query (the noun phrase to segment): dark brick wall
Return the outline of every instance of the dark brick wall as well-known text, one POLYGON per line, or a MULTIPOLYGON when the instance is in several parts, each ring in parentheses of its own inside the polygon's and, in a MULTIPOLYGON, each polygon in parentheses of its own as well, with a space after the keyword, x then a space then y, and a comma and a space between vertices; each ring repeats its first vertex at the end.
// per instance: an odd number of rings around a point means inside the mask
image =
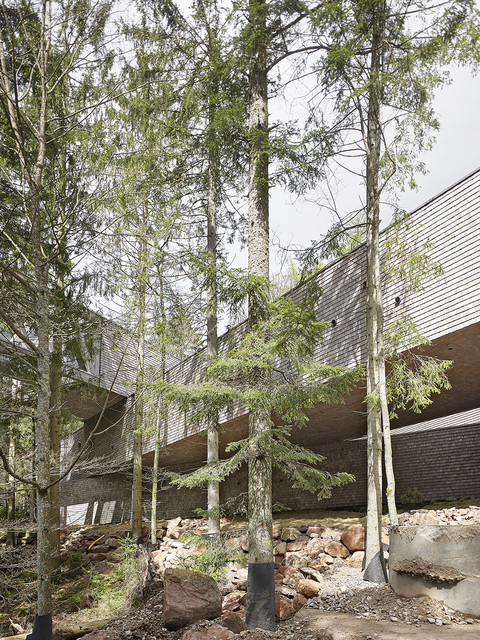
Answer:
MULTIPOLYGON (((418 489, 429 499, 469 496, 480 496, 480 425, 397 435, 393 435, 393 449, 398 498, 408 489, 418 489)), ((274 471, 274 500, 292 509, 312 509, 321 506, 335 507, 350 506, 361 506, 366 504, 366 439, 329 444, 318 448, 318 452, 327 457, 321 467, 327 472, 348 471, 355 476, 356 482, 334 489, 330 499, 318 501, 315 495, 291 487, 289 481, 278 470, 274 471)), ((83 513, 91 520, 99 522, 103 514, 105 518, 110 514, 115 521, 128 519, 130 511, 130 482, 122 473, 96 477, 72 477, 62 485, 62 504, 70 504, 69 513, 77 517, 83 513)), ((196 507, 206 507, 206 490, 179 490, 163 481, 158 500, 158 519, 167 518, 179 515, 190 516, 196 507)), ((244 493, 247 487, 247 469, 242 469, 221 485, 221 502, 244 493)), ((145 486, 145 516, 149 515, 149 487, 145 486)), ((175 467, 176 471, 186 470, 186 467, 175 467)))

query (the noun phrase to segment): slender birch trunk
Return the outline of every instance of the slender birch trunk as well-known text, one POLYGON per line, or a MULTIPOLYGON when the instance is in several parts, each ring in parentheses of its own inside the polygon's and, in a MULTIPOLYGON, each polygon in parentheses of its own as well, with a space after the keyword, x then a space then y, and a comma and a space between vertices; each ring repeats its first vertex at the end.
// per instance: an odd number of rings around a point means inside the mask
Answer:
MULTIPOLYGON (((248 208, 248 274, 260 276, 268 282, 269 276, 269 181, 268 168, 269 162, 267 48, 268 38, 266 23, 267 4, 264 0, 250 0, 249 6, 250 38, 250 82, 249 133, 250 154, 248 208)), ((249 557, 246 614, 246 621, 249 628, 260 628, 271 630, 275 629, 273 548, 272 541, 272 467, 269 454, 261 444, 262 436, 270 430, 270 416, 267 409, 249 413, 249 430, 250 448, 248 478, 249 512, 248 532, 249 536, 249 557)), ((249 298, 249 322, 251 329, 265 315, 265 311, 254 299, 249 298)))
POLYGON ((368 98, 366 188, 367 238, 366 237, 367 258, 366 344, 367 354, 367 532, 365 555, 365 579, 377 582, 386 581, 382 550, 382 415, 380 399, 380 387, 382 356, 379 348, 382 344, 383 326, 382 302, 381 293, 379 235, 380 191, 379 187, 381 142, 381 109, 380 90, 382 63, 383 32, 382 25, 383 1, 373 0, 372 5, 373 30, 370 75, 370 84, 368 98))
MULTIPOLYGON (((159 405, 157 409, 155 437, 154 456, 152 475, 152 491, 151 514, 151 543, 157 544, 157 508, 158 486, 158 473, 161 444, 161 428, 165 418, 165 411, 164 407, 159 405)), ((161 377, 164 382, 166 378, 166 343, 165 339, 166 327, 166 317, 164 295, 163 272, 163 263, 161 261, 159 271, 159 291, 160 313, 162 326, 161 349, 161 377)))
POLYGON ((144 416, 144 403, 143 399, 144 385, 144 362, 146 315, 146 290, 147 268, 147 248, 146 244, 147 222, 147 206, 144 205, 143 215, 140 233, 139 267, 138 272, 138 295, 137 299, 138 309, 138 317, 137 332, 138 336, 137 347, 137 364, 136 381, 133 456, 132 510, 132 521, 131 525, 132 537, 138 539, 142 538, 142 453, 143 443, 142 432, 144 416))

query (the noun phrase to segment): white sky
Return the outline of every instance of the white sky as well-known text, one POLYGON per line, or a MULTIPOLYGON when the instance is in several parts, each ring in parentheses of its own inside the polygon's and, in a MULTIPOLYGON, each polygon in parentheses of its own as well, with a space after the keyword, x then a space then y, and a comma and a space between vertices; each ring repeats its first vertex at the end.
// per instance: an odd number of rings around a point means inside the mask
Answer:
MULTIPOLYGON (((400 206, 408 211, 412 210, 480 166, 480 76, 474 77, 469 69, 456 68, 452 70, 452 83, 440 91, 435 99, 435 106, 440 122, 440 130, 432 150, 420 156, 429 171, 428 175, 419 175, 417 179, 419 187, 417 191, 408 191, 400 195, 400 206)), ((318 206, 300 199, 294 200, 290 194, 274 189, 271 194, 272 273, 279 270, 280 259, 274 245, 287 245, 307 246, 312 239, 327 231, 332 222, 332 216, 318 206)), ((347 213, 346 209, 355 207, 363 196, 363 188, 358 179, 345 177, 348 197, 340 197, 339 213, 347 213), (342 212, 342 203, 346 211, 342 212)), ((385 214, 383 222, 388 223, 388 214, 385 214)))

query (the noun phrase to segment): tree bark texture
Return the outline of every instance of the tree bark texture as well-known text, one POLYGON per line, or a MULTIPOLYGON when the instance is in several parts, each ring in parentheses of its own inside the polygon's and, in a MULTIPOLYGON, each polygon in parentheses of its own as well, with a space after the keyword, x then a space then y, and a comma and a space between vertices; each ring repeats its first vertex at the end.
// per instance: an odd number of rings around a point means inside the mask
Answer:
MULTIPOLYGON (((157 508, 158 486, 158 477, 159 461, 161 446, 161 434, 162 424, 165 429, 166 420, 165 419, 165 408, 161 405, 157 406, 154 457, 152 475, 152 490, 151 513, 151 542, 156 545, 157 539, 157 508)), ((163 260, 161 259, 159 267, 159 299, 162 331, 160 348, 161 354, 161 376, 163 382, 166 378, 166 332, 167 320, 165 308, 163 271, 163 260)))
MULTIPOLYGON (((6 492, 7 514, 7 522, 13 523, 15 520, 16 510, 15 487, 15 478, 11 475, 7 473, 6 492)), ((11 422, 9 429, 8 462, 11 468, 15 470, 15 441, 14 426, 11 422)), ((15 529, 7 529, 7 538, 6 543, 10 548, 15 546, 15 529)), ((16 397, 18 384, 16 380, 12 380, 12 395, 15 400, 16 397)))
MULTIPOLYGON (((215 358, 218 353, 217 301, 217 280, 216 273, 217 251, 217 211, 218 189, 218 152, 215 137, 215 132, 211 132, 209 144, 208 191, 207 214, 207 248, 209 264, 209 285, 207 291, 207 354, 209 358, 215 358)), ((207 491, 208 529, 209 534, 218 534, 220 530, 220 506, 219 483, 214 480, 209 480, 207 491)), ((210 417, 207 432, 207 463, 214 464, 219 460, 218 443, 218 411, 210 417)), ((211 106, 210 122, 212 128, 213 114, 211 106)))
MULTIPOLYGON (((249 137, 250 151, 248 207, 248 270, 250 275, 260 276, 268 282, 269 276, 269 163, 267 50, 268 36, 266 24, 267 3, 261 0, 250 0, 249 8, 250 36, 250 80, 249 137)), ((247 588, 246 621, 248 628, 275 629, 274 598, 274 578, 272 532, 272 467, 269 455, 259 444, 263 434, 270 430, 270 417, 268 408, 249 413, 249 426, 250 449, 248 478, 249 512, 248 532, 249 536, 249 575, 247 588)), ((249 324, 251 328, 264 317, 265 311, 252 296, 249 300, 249 324)))
POLYGON ((142 535, 142 471, 143 439, 142 434, 144 415, 144 403, 143 398, 144 388, 144 363, 146 316, 146 290, 147 268, 147 212, 145 204, 140 230, 139 247, 139 266, 136 285, 138 289, 137 297, 138 311, 137 334, 137 357, 134 426, 133 459, 132 506, 132 521, 131 526, 133 539, 140 539, 142 535))
POLYGON ((59 481, 60 469, 61 425, 61 406, 63 394, 62 387, 62 370, 63 342, 62 337, 58 331, 54 331, 52 342, 51 370, 50 374, 51 386, 50 409, 50 424, 51 452, 53 467, 51 474, 51 486, 49 490, 51 509, 51 520, 52 554, 51 563, 52 571, 60 566, 60 485, 59 481))
MULTIPOLYGON (((380 191, 379 187, 381 143, 381 111, 380 88, 382 65, 382 44, 383 36, 382 21, 383 1, 373 0, 372 5, 373 31, 367 123, 366 197, 367 233, 366 243, 367 253, 366 345, 367 353, 367 393, 369 397, 367 404, 367 531, 365 555, 366 576, 372 562, 376 559, 383 565, 383 555, 381 551, 382 503, 382 416, 380 398, 380 386, 383 348, 383 320, 380 271, 379 229, 380 221, 380 191)), ((379 572, 374 571, 371 575, 378 576, 378 581, 384 581, 379 572)))

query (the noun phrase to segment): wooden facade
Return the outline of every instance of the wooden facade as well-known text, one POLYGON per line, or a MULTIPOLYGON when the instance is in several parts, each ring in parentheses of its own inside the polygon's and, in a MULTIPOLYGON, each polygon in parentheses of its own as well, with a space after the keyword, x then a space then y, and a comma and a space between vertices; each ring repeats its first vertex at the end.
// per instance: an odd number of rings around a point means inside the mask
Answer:
MULTIPOLYGON (((425 412, 426 420, 477 408, 480 404, 480 245, 480 170, 477 170, 411 213, 396 240, 397 228, 394 224, 381 234, 382 249, 392 268, 400 266, 406 257, 427 254, 432 262, 441 267, 441 273, 430 275, 421 286, 413 288, 397 273, 384 273, 383 291, 386 327, 398 320, 411 319, 432 344, 426 348, 426 354, 455 361, 451 374, 453 389, 440 395, 425 412)), ((327 266, 316 276, 322 292, 317 305, 317 318, 330 324, 317 348, 314 355, 320 363, 352 367, 365 362, 365 249, 363 245, 327 266)), ((131 460, 132 417, 129 407, 134 402, 132 382, 135 365, 134 352, 120 335, 103 339, 99 350, 96 374, 98 386, 115 394, 116 403, 110 403, 112 411, 117 411, 119 418, 101 437, 94 437, 91 455, 108 459, 118 466, 131 460)), ((292 439, 321 451, 321 446, 361 437, 366 430, 363 401, 364 391, 360 386, 346 401, 346 405, 320 406, 309 412, 310 422, 302 433, 294 433, 292 439)), ((163 436, 164 454, 163 465, 190 468, 200 463, 205 457, 205 441, 198 426, 190 423, 186 414, 171 410, 163 436)), ((168 370, 168 381, 189 383, 202 379, 206 352, 201 351, 168 370)), ((245 436, 247 427, 246 412, 239 406, 220 417, 224 430, 220 438, 222 448, 230 440, 245 436)), ((92 414, 83 428, 64 443, 65 451, 74 450, 94 426, 95 418, 92 414)), ((225 350, 245 329, 240 325, 220 338, 220 349, 225 350)), ((398 428, 418 423, 418 415, 403 413, 393 425, 398 428)), ((144 448, 145 462, 150 464, 154 438, 146 435, 144 448)), ((298 301, 304 293, 305 285, 300 285, 287 294, 298 301)), ((480 476, 477 483, 480 493, 480 476)))

